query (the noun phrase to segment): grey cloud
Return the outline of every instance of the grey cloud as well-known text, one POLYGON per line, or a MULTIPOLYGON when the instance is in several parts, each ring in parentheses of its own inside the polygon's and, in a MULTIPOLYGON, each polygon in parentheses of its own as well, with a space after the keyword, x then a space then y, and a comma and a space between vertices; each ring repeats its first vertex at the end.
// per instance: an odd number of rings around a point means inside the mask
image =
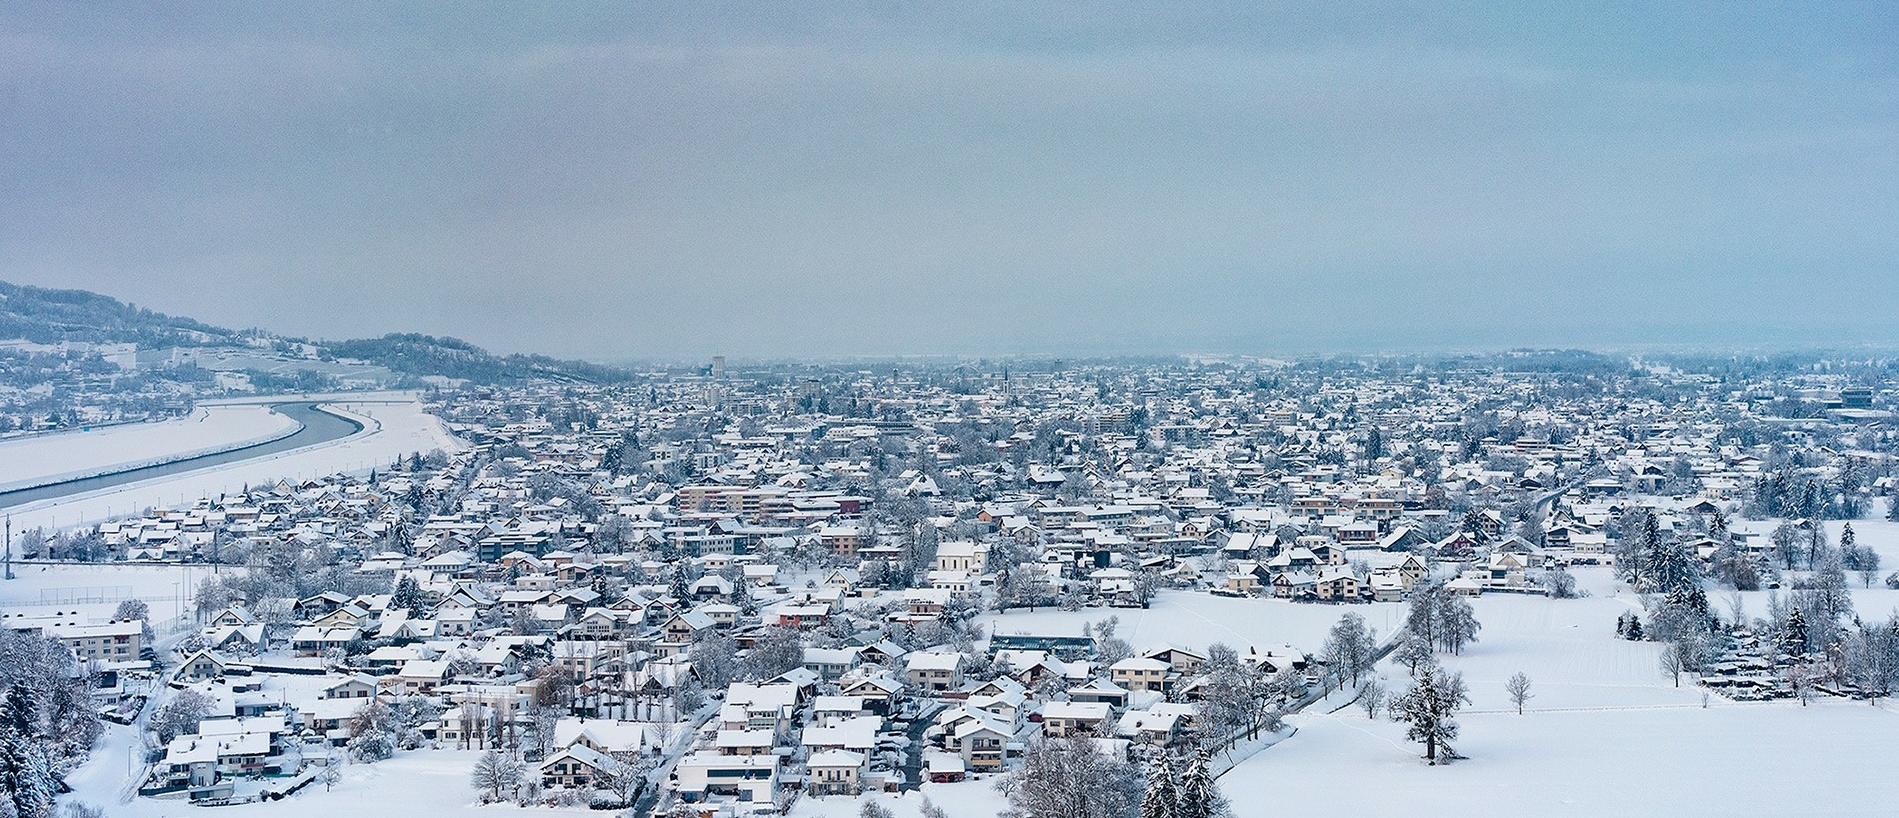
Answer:
POLYGON ((1337 18, 1278 7, 1065 7, 1025 15, 958 4, 881 16, 840 7, 795 14, 749 4, 719 7, 524 6, 477 18, 463 6, 183 12, 141 29, 121 14, 46 7, 0 27, 0 131, 18 136, 3 147, 0 278, 96 289, 205 320, 330 337, 410 330, 455 334, 496 348, 595 357, 953 352, 1284 351, 1417 345, 1891 340, 1893 238, 1884 225, 1899 208, 1893 62, 1860 20, 1789 20, 1772 41, 1770 21, 1677 19, 1667 10, 1619 26, 1508 4, 1461 17, 1401 13, 1337 18), (1664 35, 1683 26, 1707 26, 1696 46, 1671 49, 1664 35))

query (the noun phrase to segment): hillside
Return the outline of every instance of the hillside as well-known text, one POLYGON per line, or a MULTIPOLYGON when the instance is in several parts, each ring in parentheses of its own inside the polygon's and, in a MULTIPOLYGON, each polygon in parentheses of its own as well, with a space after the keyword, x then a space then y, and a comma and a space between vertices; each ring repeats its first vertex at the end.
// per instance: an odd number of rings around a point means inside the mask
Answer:
POLYGON ((301 357, 313 371, 327 371, 336 359, 352 359, 404 376, 452 378, 481 384, 508 385, 540 380, 560 382, 610 382, 624 379, 626 371, 590 363, 535 355, 496 355, 460 339, 408 333, 386 335, 380 338, 327 341, 283 337, 255 330, 236 331, 136 307, 106 295, 80 290, 54 289, 0 282, 0 341, 19 339, 36 344, 136 344, 140 349, 238 347, 269 350, 291 358, 272 368, 280 375, 294 375, 301 357))
POLYGON ((170 316, 118 301, 111 297, 82 290, 51 289, 0 282, 0 339, 22 339, 39 344, 78 342, 98 344, 137 343, 142 347, 211 345, 236 342, 237 333, 184 318, 170 316))

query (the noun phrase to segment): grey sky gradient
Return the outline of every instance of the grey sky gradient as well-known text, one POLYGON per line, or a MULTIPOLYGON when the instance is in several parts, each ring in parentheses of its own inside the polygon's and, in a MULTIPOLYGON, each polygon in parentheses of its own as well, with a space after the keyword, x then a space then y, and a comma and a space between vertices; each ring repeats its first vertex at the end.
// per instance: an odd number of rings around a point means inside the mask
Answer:
POLYGON ((333 338, 407 330, 456 335, 496 349, 598 358, 936 353, 1255 352, 1516 345, 1829 344, 1899 341, 1899 6, 1881 3, 1415 3, 1339 12, 1331 4, 909 4, 611 3, 42 4, 0 0, 0 279, 94 290, 216 323, 333 338))

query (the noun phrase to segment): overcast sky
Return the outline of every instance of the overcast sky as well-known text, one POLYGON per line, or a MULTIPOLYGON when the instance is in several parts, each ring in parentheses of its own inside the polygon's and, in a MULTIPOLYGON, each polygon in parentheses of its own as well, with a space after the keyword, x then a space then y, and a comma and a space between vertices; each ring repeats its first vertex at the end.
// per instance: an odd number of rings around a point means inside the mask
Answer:
POLYGON ((492 348, 609 360, 656 357, 1365 350, 1527 345, 1834 344, 1899 341, 1899 10, 1893 3, 1605 3, 1230 4, 896 3, 609 3, 0 3, 0 280, 88 289, 218 324, 333 338, 413 331, 460 336, 492 348))

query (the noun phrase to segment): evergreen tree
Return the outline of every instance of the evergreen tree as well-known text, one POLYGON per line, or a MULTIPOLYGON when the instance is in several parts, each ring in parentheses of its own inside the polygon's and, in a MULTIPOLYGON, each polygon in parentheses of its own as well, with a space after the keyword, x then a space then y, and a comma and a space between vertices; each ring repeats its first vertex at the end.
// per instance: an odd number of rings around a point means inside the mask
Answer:
POLYGON ((1158 757, 1155 764, 1149 771, 1140 809, 1140 818, 1175 818, 1175 805, 1177 798, 1174 782, 1174 774, 1167 754, 1163 752, 1158 757))
POLYGON ((413 575, 405 575, 399 578, 394 588, 390 604, 392 608, 406 610, 418 616, 427 613, 419 585, 413 575))
POLYGON ((1896 494, 1888 499, 1888 510, 1886 515, 1886 519, 1891 522, 1899 522, 1899 494, 1896 494))
POLYGON ((1790 657, 1800 657, 1806 655, 1808 648, 1808 626, 1804 615, 1800 609, 1796 607, 1790 613, 1782 629, 1779 641, 1779 647, 1782 653, 1790 657))
POLYGON ((9 686, 4 702, 0 702, 0 730, 10 734, 31 737, 38 732, 35 727, 36 716, 38 709, 31 690, 22 683, 9 686))
POLYGON ((10 808, 11 815, 23 818, 40 818, 51 815, 58 786, 46 754, 46 742, 35 726, 37 706, 29 689, 23 683, 9 686, 4 702, 0 704, 0 787, 1 807, 10 808))
POLYGON ((1201 747, 1191 759, 1181 779, 1176 797, 1174 815, 1178 818, 1217 818, 1228 813, 1227 806, 1216 786, 1210 771, 1208 752, 1201 747))
POLYGON ((682 561, 675 565, 668 591, 669 595, 682 602, 688 601, 691 595, 690 587, 686 574, 685 563, 682 561))
POLYGON ((1799 515, 1803 518, 1817 522, 1823 509, 1823 504, 1818 483, 1813 480, 1806 480, 1802 488, 1799 500, 1799 515))
POLYGON ((1658 593, 1673 593, 1699 584, 1699 578, 1695 564, 1681 544, 1675 541, 1665 541, 1658 537, 1651 545, 1645 560, 1647 588, 1658 593))
POLYGON ((755 599, 750 592, 749 583, 742 574, 734 580, 734 588, 732 598, 732 604, 737 607, 740 615, 749 617, 758 614, 758 607, 755 599))

